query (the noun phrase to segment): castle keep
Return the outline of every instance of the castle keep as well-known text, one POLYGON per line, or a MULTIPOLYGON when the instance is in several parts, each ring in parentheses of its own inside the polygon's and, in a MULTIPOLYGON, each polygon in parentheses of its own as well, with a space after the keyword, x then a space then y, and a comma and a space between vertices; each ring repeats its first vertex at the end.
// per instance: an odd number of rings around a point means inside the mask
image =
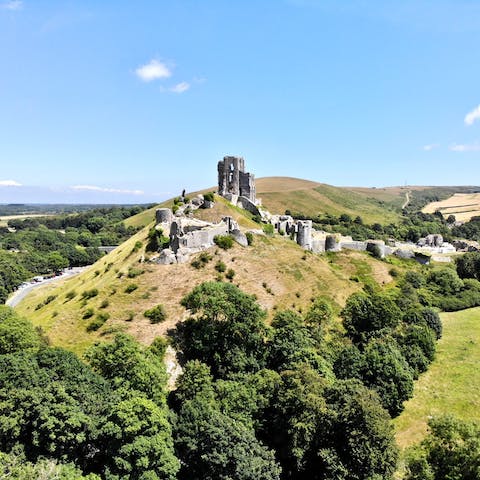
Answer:
POLYGON ((255 179, 254 175, 245 171, 245 160, 241 157, 229 156, 225 156, 222 161, 218 161, 218 194, 231 200, 235 197, 244 197, 254 204, 256 203, 255 179))

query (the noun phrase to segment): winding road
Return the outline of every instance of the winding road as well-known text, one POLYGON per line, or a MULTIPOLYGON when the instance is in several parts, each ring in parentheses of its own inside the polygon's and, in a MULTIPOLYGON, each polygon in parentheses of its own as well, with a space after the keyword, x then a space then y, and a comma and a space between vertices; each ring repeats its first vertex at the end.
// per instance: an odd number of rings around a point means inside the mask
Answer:
POLYGON ((9 297, 5 303, 7 306, 14 307, 18 305, 31 291, 37 288, 46 284, 79 274, 89 267, 89 266, 85 267, 74 267, 70 269, 65 270, 62 274, 52 278, 42 280, 42 281, 33 283, 29 283, 19 288, 9 297))

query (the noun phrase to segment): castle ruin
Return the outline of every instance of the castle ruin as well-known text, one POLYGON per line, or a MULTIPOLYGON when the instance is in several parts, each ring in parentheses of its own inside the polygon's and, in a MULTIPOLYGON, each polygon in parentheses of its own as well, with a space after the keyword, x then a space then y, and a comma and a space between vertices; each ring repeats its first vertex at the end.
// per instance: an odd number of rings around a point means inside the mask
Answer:
POLYGON ((255 179, 254 175, 245 171, 245 160, 241 157, 229 156, 225 156, 222 161, 218 161, 218 194, 232 201, 233 197, 244 197, 254 204, 256 203, 255 179))

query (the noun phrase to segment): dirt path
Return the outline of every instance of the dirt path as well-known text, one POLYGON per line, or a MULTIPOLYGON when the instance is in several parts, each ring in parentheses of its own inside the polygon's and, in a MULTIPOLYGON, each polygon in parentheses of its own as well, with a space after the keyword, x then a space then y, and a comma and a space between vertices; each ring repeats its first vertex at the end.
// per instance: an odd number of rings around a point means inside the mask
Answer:
POLYGON ((408 205, 410 201, 410 191, 407 191, 405 195, 405 201, 402 206, 402 210, 406 208, 408 205))

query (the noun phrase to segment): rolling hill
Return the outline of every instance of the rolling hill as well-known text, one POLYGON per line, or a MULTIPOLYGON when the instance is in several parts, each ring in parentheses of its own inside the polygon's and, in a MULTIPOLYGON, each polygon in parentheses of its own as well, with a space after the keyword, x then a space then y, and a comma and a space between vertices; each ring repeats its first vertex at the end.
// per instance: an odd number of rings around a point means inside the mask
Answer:
MULTIPOLYGON (((179 303, 182 297, 203 281, 217 279, 219 274, 214 267, 219 260, 236 273, 233 282, 246 292, 257 295, 259 302, 272 316, 276 308, 289 308, 306 312, 314 297, 325 296, 332 300, 339 310, 349 295, 369 282, 387 283, 392 280, 389 274, 389 265, 361 252, 344 252, 331 256, 310 254, 286 237, 255 236, 254 244, 249 247, 234 246, 231 250, 225 251, 214 247, 207 251, 213 258, 203 269, 196 269, 189 263, 164 266, 141 261, 146 254, 144 250, 149 229, 153 224, 153 210, 148 225, 131 238, 76 277, 43 286, 34 291, 17 306, 17 310, 45 330, 54 344, 63 346, 79 353, 100 337, 107 337, 118 331, 127 331, 143 342, 148 343, 156 336, 161 335, 185 317, 186 313, 179 303), (143 315, 144 311, 159 303, 163 304, 167 313, 167 321, 152 325, 143 315), (97 332, 87 332, 86 327, 99 314, 109 314, 107 322, 97 332), (90 298, 82 298, 83 292, 97 293, 90 298), (142 249, 135 249, 136 242, 142 242, 142 249), (135 289, 127 293, 129 285, 136 285, 135 289)), ((233 216, 242 226, 258 228, 247 213, 218 198, 212 210, 197 211, 200 217, 217 220, 226 214, 233 216)), ((146 212, 142 212, 143 223, 147 221, 146 212)))

